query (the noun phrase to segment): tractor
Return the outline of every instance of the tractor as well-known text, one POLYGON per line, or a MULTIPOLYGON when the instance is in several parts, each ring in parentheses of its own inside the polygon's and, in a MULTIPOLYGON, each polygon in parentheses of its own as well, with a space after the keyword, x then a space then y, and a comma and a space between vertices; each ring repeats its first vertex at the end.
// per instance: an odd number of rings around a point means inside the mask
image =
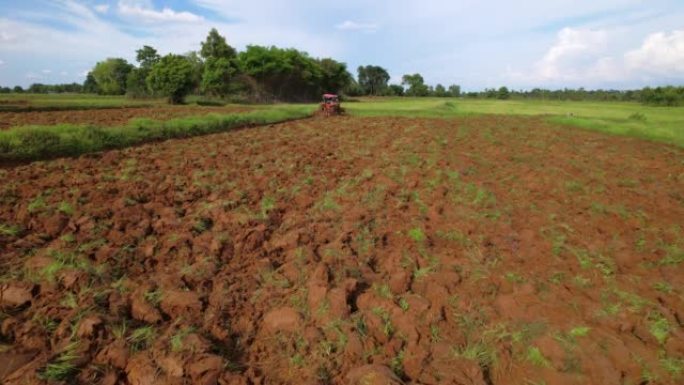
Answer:
POLYGON ((322 103, 320 105, 320 109, 319 113, 327 117, 335 115, 341 115, 344 111, 341 106, 338 95, 332 94, 324 94, 322 103))

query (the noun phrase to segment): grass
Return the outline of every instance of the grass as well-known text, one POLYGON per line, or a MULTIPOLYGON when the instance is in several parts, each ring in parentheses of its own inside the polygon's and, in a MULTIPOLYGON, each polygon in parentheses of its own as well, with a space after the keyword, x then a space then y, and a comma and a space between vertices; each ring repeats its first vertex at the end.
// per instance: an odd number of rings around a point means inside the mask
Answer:
POLYGON ((310 116, 312 109, 310 105, 284 105, 258 109, 247 113, 230 114, 213 114, 160 121, 148 119, 133 119, 125 126, 106 128, 81 125, 62 124, 51 126, 32 126, 16 127, 0 132, 0 161, 31 161, 66 156, 73 156, 110 149, 122 148, 147 142, 177 138, 182 138, 226 131, 236 128, 253 125, 262 125, 302 118, 310 116))
POLYGON ((12 237, 16 236, 21 233, 21 228, 17 226, 4 224, 5 223, 0 223, 0 236, 8 236, 12 237))
POLYGON ((126 341, 130 344, 132 351, 138 351, 146 349, 152 342, 156 338, 156 333, 154 327, 150 326, 146 326, 135 329, 128 337, 126 341))
POLYGON ((78 346, 78 342, 70 342, 56 358, 50 361, 40 373, 39 377, 44 380, 56 382, 67 381, 78 373, 78 369, 74 362, 80 358, 77 352, 78 346))
POLYGON ((526 354, 526 360, 536 366, 541 367, 549 367, 550 363, 549 362, 538 347, 529 347, 526 354))
POLYGON ((1 106, 0 111, 17 111, 32 110, 36 111, 85 109, 106 108, 137 107, 144 107, 165 104, 165 101, 160 99, 131 99, 124 96, 106 96, 83 94, 5 94, 0 96, 1 106))
POLYGON ((361 98, 359 103, 345 103, 345 108, 350 114, 358 116, 394 116, 447 118, 461 116, 492 114, 535 116, 544 116, 549 122, 560 125, 572 126, 615 135, 627 136, 668 143, 684 147, 684 108, 672 107, 659 107, 645 106, 637 103, 621 102, 556 101, 540 100, 496 100, 437 98, 361 98))

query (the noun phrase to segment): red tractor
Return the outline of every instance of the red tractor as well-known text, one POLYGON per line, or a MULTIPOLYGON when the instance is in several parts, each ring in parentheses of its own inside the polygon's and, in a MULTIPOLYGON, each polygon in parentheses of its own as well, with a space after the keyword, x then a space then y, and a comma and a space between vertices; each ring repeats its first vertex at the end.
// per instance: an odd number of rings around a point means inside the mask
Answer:
POLYGON ((320 105, 320 113, 326 117, 336 115, 340 115, 345 111, 341 107, 338 95, 332 94, 323 94, 323 101, 320 105))

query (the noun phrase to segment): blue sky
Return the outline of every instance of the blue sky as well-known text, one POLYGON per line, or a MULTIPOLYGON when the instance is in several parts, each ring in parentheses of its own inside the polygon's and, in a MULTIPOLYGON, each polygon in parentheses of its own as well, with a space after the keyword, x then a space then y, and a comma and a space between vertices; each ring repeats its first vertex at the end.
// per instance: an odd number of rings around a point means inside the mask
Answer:
POLYGON ((399 82, 402 74, 420 72, 429 84, 458 84, 468 91, 504 85, 515 88, 549 87, 626 88, 668 84, 684 85, 684 0, 528 0, 521 2, 506 0, 375 0, 312 1, 303 0, 0 0, 0 85, 28 85, 35 82, 54 83, 81 81, 96 62, 107 57, 123 57, 133 62, 135 50, 145 44, 154 46, 162 53, 182 53, 197 49, 211 27, 215 27, 239 50, 250 44, 273 45, 298 48, 318 57, 331 57, 346 62, 354 74, 357 65, 374 64, 388 68, 394 82, 399 82))

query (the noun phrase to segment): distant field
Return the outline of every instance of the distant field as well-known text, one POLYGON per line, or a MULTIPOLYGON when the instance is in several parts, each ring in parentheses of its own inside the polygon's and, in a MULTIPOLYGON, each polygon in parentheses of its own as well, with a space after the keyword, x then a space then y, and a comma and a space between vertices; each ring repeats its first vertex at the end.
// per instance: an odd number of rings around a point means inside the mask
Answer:
POLYGON ((404 116, 427 117, 446 117, 485 114, 536 115, 548 115, 551 122, 613 134, 630 136, 653 140, 684 146, 684 108, 672 107, 652 107, 634 103, 612 102, 587 102, 524 100, 484 100, 441 98, 361 98, 359 102, 346 103, 345 107, 352 115, 367 116, 404 116))
POLYGON ((23 109, 79 109, 102 108, 137 107, 151 106, 164 104, 164 101, 159 99, 131 99, 124 96, 105 96, 81 94, 6 94, 0 96, 0 111, 23 109))

